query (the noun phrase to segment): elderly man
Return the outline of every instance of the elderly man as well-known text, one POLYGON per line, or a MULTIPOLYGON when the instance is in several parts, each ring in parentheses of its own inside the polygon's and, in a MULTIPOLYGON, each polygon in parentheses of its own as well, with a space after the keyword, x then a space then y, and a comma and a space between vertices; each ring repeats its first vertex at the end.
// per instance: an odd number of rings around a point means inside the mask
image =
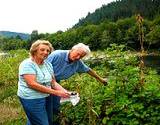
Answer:
MULTIPOLYGON (((76 73, 87 73, 98 80, 100 82, 104 84, 108 84, 107 83, 106 79, 101 78, 98 74, 86 65, 85 65, 81 59, 84 57, 89 55, 90 54, 90 50, 88 46, 82 43, 76 44, 78 45, 73 46, 71 50, 56 50, 49 55, 47 60, 52 64, 54 72, 55 77, 57 82, 59 83, 61 79, 62 80, 67 79, 76 73)), ((59 111, 60 101, 60 97, 56 96, 52 96, 51 103, 53 103, 53 113, 54 115, 58 113, 59 111)), ((56 124, 55 122, 54 124, 56 124)))

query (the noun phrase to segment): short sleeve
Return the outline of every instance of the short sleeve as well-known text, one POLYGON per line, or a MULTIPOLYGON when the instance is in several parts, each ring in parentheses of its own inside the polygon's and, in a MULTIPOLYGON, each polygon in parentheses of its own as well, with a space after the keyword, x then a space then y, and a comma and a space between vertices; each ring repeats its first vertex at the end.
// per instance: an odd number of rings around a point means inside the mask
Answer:
POLYGON ((36 74, 35 65, 31 62, 24 61, 20 64, 19 69, 19 75, 30 74, 36 74))

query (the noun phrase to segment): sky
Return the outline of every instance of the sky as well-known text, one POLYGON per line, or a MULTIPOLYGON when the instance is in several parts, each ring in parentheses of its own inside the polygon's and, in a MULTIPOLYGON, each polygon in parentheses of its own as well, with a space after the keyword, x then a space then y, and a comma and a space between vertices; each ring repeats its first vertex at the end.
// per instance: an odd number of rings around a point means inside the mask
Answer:
POLYGON ((29 33, 29 34, 34 30, 38 30, 38 33, 54 33, 60 30, 65 31, 75 25, 79 20, 80 19, 87 16, 88 12, 92 13, 93 12, 97 9, 101 7, 102 5, 106 5, 111 2, 116 0, 0 0, 0 31, 8 31, 25 33, 29 33))

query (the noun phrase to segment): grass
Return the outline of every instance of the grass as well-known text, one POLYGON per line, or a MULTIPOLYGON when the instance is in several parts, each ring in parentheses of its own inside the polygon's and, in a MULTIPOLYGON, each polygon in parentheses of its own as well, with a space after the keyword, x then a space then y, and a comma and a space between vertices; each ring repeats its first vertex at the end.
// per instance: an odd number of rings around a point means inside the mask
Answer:
MULTIPOLYGON (((22 114, 24 114, 22 110, 22 107, 21 106, 17 107, 11 106, 13 105, 8 105, 1 103, 0 104, 0 115, 1 113, 0 120, 0 125, 4 125, 8 124, 12 125, 12 122, 14 124, 13 120, 14 121, 21 121, 19 120, 20 118, 23 119, 24 122, 24 115, 22 114)), ((24 125, 22 123, 19 125, 24 125)))

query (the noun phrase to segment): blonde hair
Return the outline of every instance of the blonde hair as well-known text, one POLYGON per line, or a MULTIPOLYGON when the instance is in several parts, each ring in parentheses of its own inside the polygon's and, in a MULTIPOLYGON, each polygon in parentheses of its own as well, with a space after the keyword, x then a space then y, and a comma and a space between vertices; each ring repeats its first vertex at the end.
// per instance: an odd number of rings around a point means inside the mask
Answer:
POLYGON ((30 56, 34 56, 34 55, 37 51, 38 48, 40 44, 47 45, 50 49, 50 54, 53 50, 52 44, 48 41, 46 40, 39 40, 35 41, 31 46, 30 51, 30 56))

